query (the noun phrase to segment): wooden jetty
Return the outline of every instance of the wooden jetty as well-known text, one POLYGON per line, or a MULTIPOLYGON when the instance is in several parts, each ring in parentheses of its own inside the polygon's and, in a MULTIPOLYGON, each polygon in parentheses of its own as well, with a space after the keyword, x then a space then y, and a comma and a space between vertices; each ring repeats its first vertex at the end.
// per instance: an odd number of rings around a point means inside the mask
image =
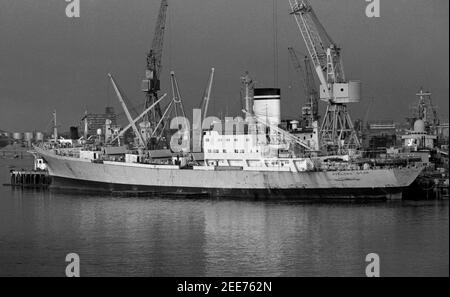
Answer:
POLYGON ((51 177, 49 176, 47 171, 37 170, 10 170, 10 184, 4 184, 9 185, 15 187, 20 187, 41 188, 46 188, 50 185, 51 181, 51 177))

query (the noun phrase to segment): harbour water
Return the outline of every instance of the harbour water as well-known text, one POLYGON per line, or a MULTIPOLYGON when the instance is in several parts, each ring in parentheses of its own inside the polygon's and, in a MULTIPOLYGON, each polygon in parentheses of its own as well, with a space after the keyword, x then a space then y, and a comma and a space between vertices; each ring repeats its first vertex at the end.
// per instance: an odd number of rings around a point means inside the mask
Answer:
MULTIPOLYGON (((366 254, 373 253, 380 255, 381 276, 449 276, 449 201, 404 201, 367 203, 322 203, 188 199, 114 197, 55 193, 50 191, 13 189, 0 185, 0 276, 65 276, 65 258, 68 253, 76 253, 80 256, 81 276, 347 276, 365 276, 366 254)), ((31 166, 31 159, 23 160, 0 159, 0 184, 8 182, 10 166, 25 168, 31 166)))

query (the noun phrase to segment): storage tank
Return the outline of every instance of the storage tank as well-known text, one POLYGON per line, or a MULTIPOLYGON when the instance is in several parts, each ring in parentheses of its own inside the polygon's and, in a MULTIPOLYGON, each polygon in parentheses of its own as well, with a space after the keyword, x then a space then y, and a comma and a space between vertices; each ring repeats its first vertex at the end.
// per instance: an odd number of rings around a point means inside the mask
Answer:
POLYGON ((22 140, 23 135, 21 135, 23 134, 19 132, 15 132, 12 134, 12 138, 15 140, 22 140))
POLYGON ((31 132, 25 132, 23 136, 24 140, 29 142, 33 140, 33 133, 31 132))
POLYGON ((281 123, 280 104, 281 97, 281 93, 280 89, 276 88, 254 88, 254 95, 253 110, 255 115, 264 120, 272 125, 277 126, 281 123))
POLYGON ((38 142, 42 142, 44 139, 44 134, 41 132, 36 132, 35 136, 35 140, 38 142))

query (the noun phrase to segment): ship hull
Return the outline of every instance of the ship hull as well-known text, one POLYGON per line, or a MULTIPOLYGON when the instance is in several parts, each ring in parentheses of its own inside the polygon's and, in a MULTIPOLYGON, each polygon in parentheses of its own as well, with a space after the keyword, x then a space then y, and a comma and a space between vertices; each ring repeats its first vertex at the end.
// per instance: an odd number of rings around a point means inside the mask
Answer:
POLYGON ((52 182, 51 189, 62 192, 71 193, 113 194, 127 196, 133 196, 182 197, 197 198, 220 197, 230 199, 272 199, 305 200, 391 200, 402 199, 402 195, 405 188, 396 187, 386 188, 360 188, 318 189, 249 189, 235 188, 231 189, 219 188, 207 188, 164 186, 136 185, 109 183, 57 177, 52 177, 52 182))
POLYGON ((148 195, 154 194, 202 196, 263 199, 268 198, 282 198, 306 200, 311 199, 400 199, 403 190, 413 182, 421 171, 419 168, 389 169, 370 170, 299 172, 282 171, 211 170, 173 169, 154 168, 150 165, 133 164, 113 162, 105 162, 101 164, 75 158, 58 156, 43 150, 37 149, 38 153, 46 160, 50 176, 52 176, 52 188, 62 190, 72 190, 96 192, 129 193, 148 195))

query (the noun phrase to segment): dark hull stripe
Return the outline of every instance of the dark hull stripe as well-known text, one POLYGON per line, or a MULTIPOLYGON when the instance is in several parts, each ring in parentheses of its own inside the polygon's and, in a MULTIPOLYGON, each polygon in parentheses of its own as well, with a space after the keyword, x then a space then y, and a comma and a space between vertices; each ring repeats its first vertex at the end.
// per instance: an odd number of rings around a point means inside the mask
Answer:
POLYGON ((307 200, 315 199, 324 200, 340 200, 344 199, 351 200, 370 200, 401 199, 403 188, 367 188, 311 189, 256 189, 252 190, 246 189, 212 189, 180 187, 140 186, 136 185, 118 184, 89 181, 56 177, 52 177, 51 189, 54 190, 84 193, 109 193, 122 195, 143 196, 176 196, 196 198, 203 198, 208 197, 215 198, 224 197, 228 198, 257 199, 284 199, 307 200))

